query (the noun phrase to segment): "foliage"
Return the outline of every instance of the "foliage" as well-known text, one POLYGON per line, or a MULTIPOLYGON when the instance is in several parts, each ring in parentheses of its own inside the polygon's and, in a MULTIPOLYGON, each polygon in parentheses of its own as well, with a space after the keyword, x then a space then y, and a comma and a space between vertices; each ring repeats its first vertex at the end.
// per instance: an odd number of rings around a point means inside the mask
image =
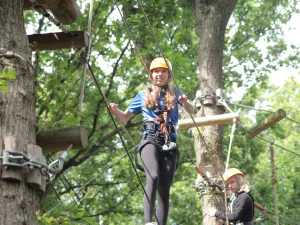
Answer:
MULTIPOLYGON (((81 125, 87 128, 89 137, 89 145, 87 149, 71 150, 62 173, 58 175, 49 187, 41 214, 48 213, 46 217, 38 216, 44 224, 127 224, 142 224, 143 213, 142 202, 143 190, 130 159, 121 143, 121 136, 128 151, 139 141, 140 116, 125 124, 129 134, 121 130, 119 135, 107 110, 106 101, 118 103, 120 109, 125 109, 137 92, 148 84, 147 75, 135 50, 134 42, 146 64, 154 57, 162 55, 141 12, 139 7, 135 1, 119 1, 119 5, 133 37, 133 42, 113 0, 95 2, 92 20, 90 65, 101 90, 106 97, 102 96, 90 75, 86 73, 85 95, 82 113, 78 109, 85 49, 59 50, 48 52, 36 52, 33 58, 37 67, 36 74, 37 116, 38 130, 75 126, 81 121, 81 125)), ((238 2, 226 35, 224 54, 223 77, 225 93, 232 96, 237 87, 243 87, 247 90, 240 103, 254 107, 264 101, 263 97, 268 89, 275 95, 268 100, 276 106, 283 103, 290 117, 299 120, 299 116, 291 103, 296 103, 300 96, 293 93, 300 88, 289 83, 280 91, 269 89, 267 75, 281 65, 296 66, 299 60, 297 47, 293 54, 285 57, 286 51, 289 47, 282 38, 282 27, 290 18, 291 14, 296 13, 296 1, 245 1, 238 2), (263 42, 267 47, 261 48, 263 42), (290 96, 298 96, 292 100, 290 96)), ((173 64, 175 78, 180 88, 193 100, 198 86, 198 40, 195 34, 192 12, 186 1, 149 0, 143 6, 165 55, 173 64)), ((257 202, 272 207, 271 185, 266 179, 270 177, 267 147, 266 143, 256 139, 250 140, 246 138, 246 131, 238 125, 233 141, 230 161, 230 165, 241 168, 249 174, 248 180, 253 188, 253 193, 257 202)), ((192 187, 196 174, 191 168, 193 162, 188 151, 193 152, 192 136, 183 131, 178 142, 181 153, 180 165, 176 173, 171 191, 171 205, 169 217, 170 224, 195 224, 201 221, 202 213, 196 193, 192 187)), ((279 184, 280 212, 284 213, 289 209, 286 216, 298 220, 295 206, 299 205, 299 192, 291 191, 300 185, 296 175, 299 170, 296 163, 297 158, 285 152, 279 152, 277 166, 295 165, 278 171, 279 184)), ((299 142, 296 132, 290 132, 290 125, 297 132, 298 126, 282 123, 267 131, 273 136, 277 137, 288 148, 295 149, 299 142)), ((39 24, 40 32, 48 32, 52 25, 37 14, 30 11, 25 13, 25 21, 28 27, 39 24)), ((88 21, 88 8, 86 2, 77 1, 82 5, 82 13, 75 23, 68 26, 69 30, 86 30, 88 21)), ((241 124, 248 128, 267 113, 255 113, 242 110, 241 124)), ((231 126, 225 126, 223 151, 226 158, 230 138, 231 126)), ((48 162, 59 156, 55 154, 47 154, 48 162)), ((143 173, 138 171, 142 183, 146 182, 143 173)), ((264 224, 268 224, 272 219, 270 215, 264 224)), ((133 149, 129 155, 133 159, 133 149)), ((235 112, 239 107, 232 107, 235 112)))
POLYGON ((8 88, 7 86, 8 84, 6 80, 11 80, 16 79, 16 72, 14 70, 7 68, 9 67, 4 67, 4 68, 0 74, 0 92, 8 92, 8 88))

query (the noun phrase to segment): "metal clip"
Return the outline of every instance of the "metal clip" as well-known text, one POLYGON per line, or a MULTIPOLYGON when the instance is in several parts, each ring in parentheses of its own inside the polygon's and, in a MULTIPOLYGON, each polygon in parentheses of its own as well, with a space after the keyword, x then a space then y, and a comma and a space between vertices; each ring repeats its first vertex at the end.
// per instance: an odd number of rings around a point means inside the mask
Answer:
POLYGON ((54 174, 58 174, 63 168, 63 166, 64 162, 68 155, 68 152, 71 148, 72 150, 73 145, 71 144, 67 149, 67 150, 63 152, 59 158, 55 160, 50 164, 49 163, 48 169, 49 173, 54 174), (56 167, 58 168, 55 168, 56 167))

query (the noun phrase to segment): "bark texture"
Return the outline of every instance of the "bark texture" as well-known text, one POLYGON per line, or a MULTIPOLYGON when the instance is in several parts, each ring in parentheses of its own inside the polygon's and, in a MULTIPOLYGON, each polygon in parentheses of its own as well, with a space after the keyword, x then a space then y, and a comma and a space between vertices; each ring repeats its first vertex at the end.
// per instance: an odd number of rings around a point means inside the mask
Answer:
MULTIPOLYGON (((199 50, 198 54, 199 58, 199 77, 200 89, 203 94, 204 88, 210 88, 215 92, 218 88, 223 89, 222 74, 222 63, 224 43, 224 37, 227 24, 235 6, 237 0, 190 0, 191 6, 193 10, 196 24, 195 27, 197 36, 199 37, 199 50)), ((224 172, 224 165, 222 157, 223 131, 223 125, 215 125, 213 126, 208 126, 200 129, 204 137, 205 142, 195 133, 197 137, 195 139, 195 150, 197 158, 197 164, 208 172, 208 177, 220 177, 219 171, 224 172)), ((207 212, 212 206, 220 210, 225 210, 224 195, 212 188, 212 189, 206 191, 204 195, 201 199, 201 204, 204 216, 207 212)), ((207 106, 202 105, 197 116, 207 116, 216 115, 224 113, 224 108, 216 106, 215 101, 213 105, 207 106)), ((213 217, 203 216, 203 224, 207 225, 216 224, 215 218, 213 217)))
MULTIPOLYGON (((22 152, 26 152, 27 144, 31 143, 35 144, 36 138, 35 115, 35 96, 33 71, 30 63, 31 54, 29 49, 28 42, 24 26, 23 9, 24 0, 0 0, 0 73, 6 68, 16 71, 16 80, 10 80, 8 85, 9 91, 6 93, 0 91, 0 152, 5 149, 4 142, 5 137, 14 137, 16 140, 16 150, 22 152)), ((0 225, 33 225, 38 224, 36 219, 35 212, 40 209, 39 201, 39 197, 36 191, 28 187, 24 181, 24 171, 21 171, 23 178, 21 182, 13 182, 0 179, 0 197, 1 201, 0 216, 0 225)))

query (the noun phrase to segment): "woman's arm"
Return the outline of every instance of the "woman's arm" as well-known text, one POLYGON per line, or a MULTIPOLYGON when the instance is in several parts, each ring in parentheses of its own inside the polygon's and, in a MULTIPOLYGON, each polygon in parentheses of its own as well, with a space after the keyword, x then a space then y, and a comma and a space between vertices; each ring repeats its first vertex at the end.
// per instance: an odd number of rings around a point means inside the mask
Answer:
POLYGON ((182 95, 184 96, 180 96, 178 99, 178 101, 182 103, 182 105, 186 110, 187 112, 191 113, 195 113, 196 110, 192 103, 189 101, 186 95, 182 95))
POLYGON ((120 110, 117 106, 118 105, 114 103, 110 103, 109 106, 110 111, 114 113, 121 122, 126 122, 130 120, 134 115, 135 114, 131 113, 127 108, 125 111, 120 110))

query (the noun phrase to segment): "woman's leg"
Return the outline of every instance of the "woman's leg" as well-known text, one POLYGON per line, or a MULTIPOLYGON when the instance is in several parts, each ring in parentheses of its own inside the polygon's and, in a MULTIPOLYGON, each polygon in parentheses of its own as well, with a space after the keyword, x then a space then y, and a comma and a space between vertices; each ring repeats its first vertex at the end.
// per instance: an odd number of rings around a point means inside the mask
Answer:
POLYGON ((149 143, 149 144, 145 145, 141 152, 141 157, 143 164, 145 172, 146 178, 146 184, 145 189, 146 193, 144 195, 144 213, 145 223, 153 221, 152 220, 153 212, 152 208, 156 207, 155 206, 156 190, 157 192, 158 182, 159 171, 158 160, 158 154, 155 146, 154 145, 149 143), (150 206, 149 201, 151 202, 152 207, 150 206))
POLYGON ((163 153, 165 154, 160 155, 159 164, 160 176, 159 174, 158 195, 158 205, 156 210, 156 214, 158 218, 159 222, 160 225, 166 225, 168 215, 169 207, 169 202, 170 188, 172 183, 176 168, 176 161, 177 159, 176 154, 163 153))

